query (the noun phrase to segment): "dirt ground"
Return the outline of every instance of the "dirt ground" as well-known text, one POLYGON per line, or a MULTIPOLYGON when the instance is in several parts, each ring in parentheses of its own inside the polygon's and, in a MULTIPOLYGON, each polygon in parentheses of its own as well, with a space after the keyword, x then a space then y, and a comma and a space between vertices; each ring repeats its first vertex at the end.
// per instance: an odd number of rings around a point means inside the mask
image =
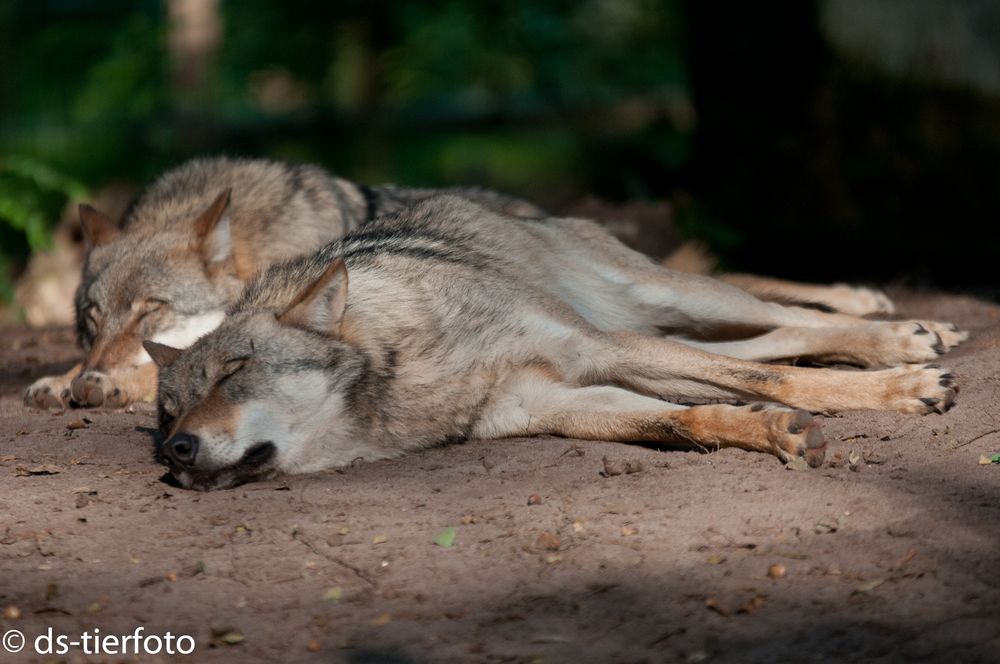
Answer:
POLYGON ((959 401, 948 414, 921 417, 859 411, 823 420, 830 447, 825 466, 812 471, 789 470, 769 456, 733 450, 706 454, 552 438, 468 443, 340 471, 288 478, 205 495, 162 483, 163 469, 151 461, 152 411, 33 413, 21 406, 20 391, 35 377, 68 367, 75 354, 69 331, 0 328, 0 548, 0 633, 17 628, 29 643, 18 657, 0 655, 0 661, 170 661, 166 655, 86 657, 75 647, 66 656, 36 656, 32 643, 39 634, 131 634, 141 624, 149 634, 191 635, 197 649, 181 661, 214 662, 565 662, 1000 661, 1000 465, 979 465, 980 456, 1000 451, 1000 308, 970 298, 912 294, 902 298, 906 315, 950 320, 974 331, 971 340, 942 360, 961 379, 959 401), (628 458, 642 464, 639 472, 602 477, 603 458, 621 467, 628 458), (434 542, 454 527, 451 547, 434 542), (862 457, 854 470, 848 460, 852 452, 862 457))

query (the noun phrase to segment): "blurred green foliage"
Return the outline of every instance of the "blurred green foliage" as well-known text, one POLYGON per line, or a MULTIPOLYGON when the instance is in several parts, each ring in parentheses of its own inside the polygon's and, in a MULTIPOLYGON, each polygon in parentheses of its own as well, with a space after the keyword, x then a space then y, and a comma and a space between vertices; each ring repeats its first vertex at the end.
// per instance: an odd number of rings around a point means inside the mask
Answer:
MULTIPOLYGON (((0 10, 0 154, 51 173, 65 173, 93 188, 120 178, 139 184, 181 160, 197 154, 224 152, 320 162, 349 178, 427 185, 471 183, 504 188, 554 204, 594 189, 619 196, 648 196, 658 193, 657 176, 683 165, 691 131, 678 4, 675 0, 565 0, 340 2, 251 0, 223 2, 217 6, 218 39, 201 55, 174 43, 180 25, 171 18, 180 1, 36 0, 10 3, 0 10)), ((16 262, 40 242, 59 214, 58 196, 41 204, 39 192, 15 183, 0 188, 1 255, 16 262)), ((76 185, 45 189, 66 198, 85 195, 76 185)), ((216 3, 201 2, 210 19, 216 3)))
POLYGON ((49 222, 57 205, 67 199, 83 200, 88 194, 87 188, 79 182, 56 171, 39 161, 27 158, 0 157, 0 217, 12 228, 23 232, 30 249, 35 251, 47 248, 50 241, 49 222))
MULTIPOLYGON (((369 0, 14 0, 0 5, 0 297, 9 292, 9 278, 43 242, 66 202, 115 180, 140 185, 191 155, 222 153, 318 162, 349 178, 427 186, 469 183, 509 190, 555 209, 588 193, 615 200, 671 198, 684 234, 706 240, 728 266, 789 277, 822 280, 916 275, 944 285, 996 284, 993 267, 1000 259, 1000 234, 990 231, 1000 210, 1000 101, 959 84, 890 75, 833 49, 823 33, 821 11, 841 0, 803 0, 793 3, 706 3, 699 0, 369 0)), ((978 12, 985 4, 956 0, 957 6, 978 12)), ((906 11, 901 5, 875 0, 886 11, 906 11)))

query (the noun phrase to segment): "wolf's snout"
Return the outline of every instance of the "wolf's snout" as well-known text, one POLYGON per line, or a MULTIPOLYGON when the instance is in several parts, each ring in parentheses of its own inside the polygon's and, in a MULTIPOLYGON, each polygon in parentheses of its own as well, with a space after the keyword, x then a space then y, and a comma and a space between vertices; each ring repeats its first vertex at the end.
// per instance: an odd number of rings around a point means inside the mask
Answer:
POLYGON ((163 454, 173 466, 188 467, 193 466, 197 455, 199 444, 199 440, 196 436, 186 433, 179 433, 165 442, 163 446, 163 454))

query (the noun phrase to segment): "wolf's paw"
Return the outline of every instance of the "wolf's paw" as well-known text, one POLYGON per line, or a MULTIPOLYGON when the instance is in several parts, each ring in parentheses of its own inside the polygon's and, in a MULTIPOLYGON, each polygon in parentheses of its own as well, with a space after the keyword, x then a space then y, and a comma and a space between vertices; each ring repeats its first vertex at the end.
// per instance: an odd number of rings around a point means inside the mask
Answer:
POLYGON ((953 374, 933 364, 899 367, 883 372, 890 377, 885 387, 885 408, 905 413, 924 414, 934 412, 943 413, 953 405, 958 391, 953 374))
POLYGON ((859 317, 878 314, 886 315, 895 313, 896 307, 890 298, 883 291, 862 287, 851 286, 844 284, 837 284, 832 287, 833 292, 830 303, 838 312, 859 317))
POLYGON ((967 340, 969 336, 968 332, 958 330, 954 324, 931 321, 913 321, 917 324, 924 328, 927 334, 936 335, 941 349, 940 355, 950 350, 961 343, 967 340))
POLYGON ((70 379, 65 376, 51 376, 40 378, 28 387, 24 395, 24 402, 26 406, 39 409, 60 408, 69 407, 71 398, 70 379))
POLYGON ((826 447, 826 442, 818 422, 809 412, 777 405, 765 404, 753 404, 749 409, 762 411, 768 423, 768 438, 772 444, 776 455, 786 463, 797 457, 803 457, 810 467, 818 467, 824 462, 826 447))
POLYGON ((83 407, 94 407, 119 408, 128 404, 128 394, 122 389, 118 387, 110 376, 101 372, 92 370, 85 372, 73 380, 71 384, 72 399, 79 405, 83 407))
POLYGON ((907 322, 876 322, 868 325, 861 342, 857 344, 853 350, 861 358, 865 360, 864 364, 869 367, 891 367, 909 364, 916 364, 933 361, 948 350, 939 333, 930 331, 925 323, 914 321, 907 322))

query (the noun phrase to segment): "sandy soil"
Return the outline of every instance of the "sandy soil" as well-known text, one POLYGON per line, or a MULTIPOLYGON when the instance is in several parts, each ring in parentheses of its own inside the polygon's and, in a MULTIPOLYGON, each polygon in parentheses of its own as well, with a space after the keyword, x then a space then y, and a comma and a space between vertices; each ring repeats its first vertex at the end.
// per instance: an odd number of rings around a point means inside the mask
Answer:
MULTIPOLYGON (((473 442, 386 462, 204 494, 176 489, 160 481, 163 470, 150 460, 152 411, 33 413, 21 407, 20 392, 32 378, 68 367, 75 355, 68 330, 0 329, 0 603, 0 632, 18 628, 30 641, 16 661, 85 661, 78 648, 62 658, 27 655, 35 637, 52 627, 55 634, 126 634, 143 624, 147 634, 186 634, 195 638, 197 662, 641 661, 722 662, 835 661, 997 661, 1000 656, 1000 465, 979 465, 980 455, 1000 452, 1000 308, 963 297, 904 296, 906 314, 951 320, 975 331, 971 340, 943 360, 962 381, 958 405, 947 414, 923 417, 854 412, 823 421, 831 445, 826 466, 812 471, 788 470, 771 457, 733 450, 706 454, 554 439, 473 442), (640 472, 602 477, 604 456, 614 465, 637 460, 640 472), (450 526, 456 532, 452 547, 433 541, 450 526), (847 460, 852 450, 863 458, 854 471, 847 460)), ((166 661, 170 658, 128 656, 86 661, 166 661)))

